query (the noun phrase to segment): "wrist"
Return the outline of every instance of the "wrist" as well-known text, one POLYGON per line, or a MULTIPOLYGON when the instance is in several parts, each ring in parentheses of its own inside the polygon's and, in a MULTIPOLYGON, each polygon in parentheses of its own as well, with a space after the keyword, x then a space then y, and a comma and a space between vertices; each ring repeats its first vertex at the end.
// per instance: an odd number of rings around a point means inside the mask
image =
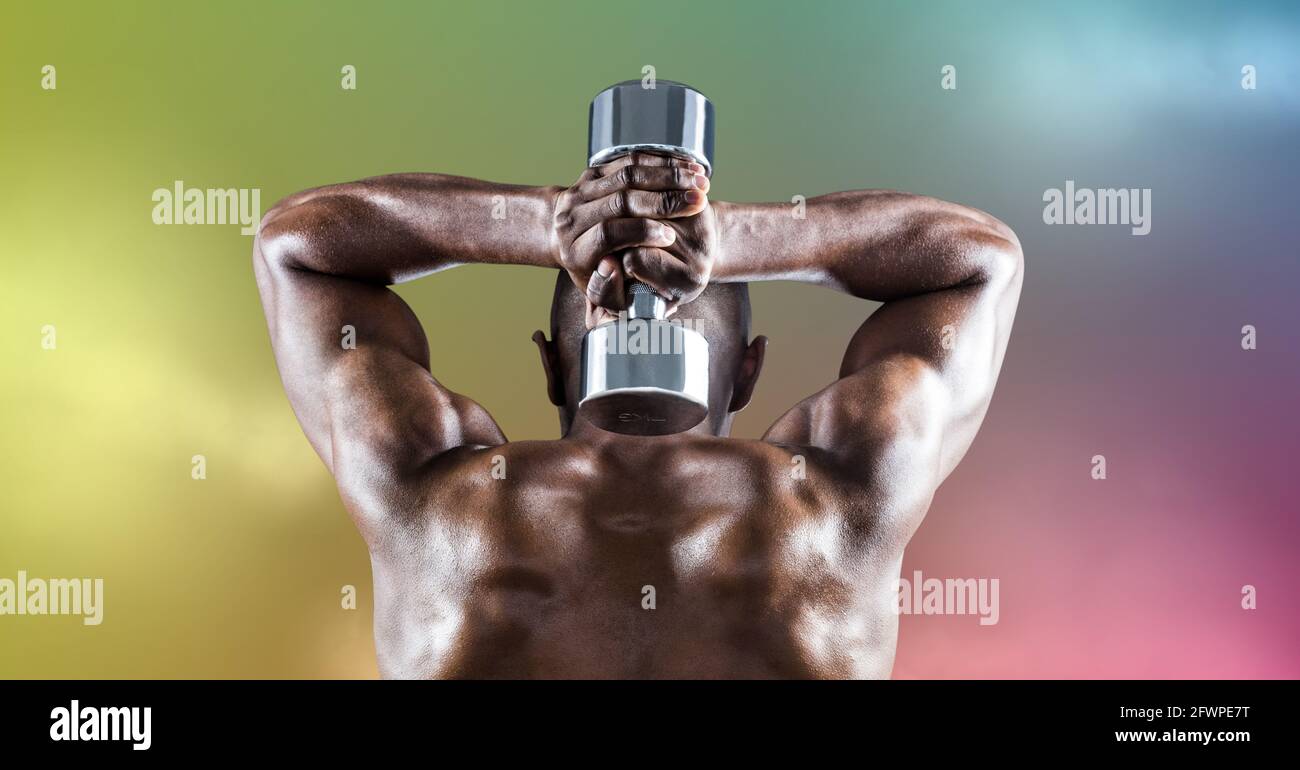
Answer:
POLYGON ((545 212, 543 231, 544 231, 542 250, 547 266, 563 270, 561 246, 556 217, 556 211, 560 195, 568 188, 556 185, 551 185, 536 189, 538 194, 544 202, 543 208, 545 212))
POLYGON ((735 263, 735 256, 746 251, 737 242, 742 239, 743 229, 735 224, 743 206, 720 201, 710 201, 709 205, 715 218, 717 241, 709 281, 721 283, 737 280, 739 272, 735 263))
POLYGON ((710 282, 746 282, 782 279, 788 271, 780 263, 789 239, 789 208, 780 204, 712 202, 717 218, 718 244, 710 282))

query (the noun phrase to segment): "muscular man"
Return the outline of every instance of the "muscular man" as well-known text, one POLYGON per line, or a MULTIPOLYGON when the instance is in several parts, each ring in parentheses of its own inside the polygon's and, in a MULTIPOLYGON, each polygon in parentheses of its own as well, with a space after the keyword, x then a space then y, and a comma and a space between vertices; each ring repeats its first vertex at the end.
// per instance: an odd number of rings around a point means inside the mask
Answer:
POLYGON ((619 678, 888 677, 897 637, 896 587, 903 551, 940 484, 966 452, 986 411, 1006 347, 1021 284, 1022 256, 1013 231, 985 213, 942 201, 889 191, 844 192, 808 200, 805 219, 793 219, 788 205, 709 202, 701 167, 653 155, 634 155, 586 172, 570 187, 522 187, 433 174, 396 175, 307 191, 280 202, 264 219, 254 247, 254 266, 284 387, 308 438, 329 469, 371 552, 375 586, 375 631, 381 674, 390 677, 547 677, 619 678), (561 438, 511 443, 483 407, 434 379, 425 335, 413 311, 388 287, 467 262, 559 268, 549 339, 535 332, 551 401, 560 408, 561 438), (711 353, 709 418, 687 433, 662 438, 609 434, 575 416, 581 335, 619 308, 631 277, 653 286, 707 337, 711 353), (728 438, 732 416, 750 400, 763 362, 765 338, 750 339, 746 281, 802 280, 882 303, 851 339, 836 381, 789 409, 758 441, 728 438), (356 327, 356 349, 339 345, 343 325, 356 327), (491 474, 496 455, 506 459, 506 479, 491 474), (508 219, 489 215, 504 195, 508 219))

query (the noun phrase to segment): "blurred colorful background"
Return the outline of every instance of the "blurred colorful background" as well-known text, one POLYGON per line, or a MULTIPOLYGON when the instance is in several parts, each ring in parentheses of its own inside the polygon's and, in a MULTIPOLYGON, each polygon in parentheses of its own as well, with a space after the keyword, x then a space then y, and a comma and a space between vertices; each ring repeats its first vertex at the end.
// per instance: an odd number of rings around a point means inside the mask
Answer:
MULTIPOLYGON (((233 225, 157 226, 150 220, 156 187, 260 188, 263 209, 298 189, 390 172, 438 171, 520 183, 568 183, 582 170, 587 102, 598 89, 656 66, 658 77, 690 82, 714 99, 720 116, 714 198, 776 201, 855 187, 897 188, 947 198, 992 212, 1018 231, 1028 260, 1022 302, 1000 384, 979 438, 935 500, 904 561, 903 576, 999 578, 1000 622, 982 627, 974 616, 904 616, 896 677, 1300 677, 1300 528, 1295 465, 1300 446, 1296 144, 1300 134, 1300 12, 1293 3, 699 2, 430 3, 262 2, 7 5, 0 23, 0 389, 0 576, 104 577, 104 623, 89 628, 73 617, 0 617, 0 677, 375 677, 369 560, 327 474, 300 431, 280 387, 250 269, 251 239, 233 225), (1152 188, 1152 232, 1135 238, 1125 226, 1045 226, 1042 194, 1069 181, 1079 186, 1152 188), (357 586, 357 610, 340 608, 342 586, 357 586), (1243 325, 1257 327, 1258 350, 1241 348, 1243 325), (942 66, 956 67, 957 90, 940 89, 942 66), (193 455, 207 456, 207 479, 191 479, 193 455), (1106 455, 1108 479, 1090 478, 1095 454, 1106 455), (56 66, 57 90, 41 89, 43 66, 56 66), (340 88, 344 64, 356 67, 357 89, 340 88), (1257 588, 1257 610, 1241 608, 1244 585, 1257 588), (1256 67, 1257 89, 1242 89, 1242 66, 1256 67), (43 326, 56 326, 57 349, 42 349, 43 326)), ((438 378, 486 405, 512 439, 554 437, 557 426, 528 335, 546 324, 552 273, 522 268, 488 286, 488 268, 461 268, 401 288, 427 326, 438 378)), ((755 328, 772 339, 765 376, 736 433, 754 438, 787 407, 833 380, 844 344, 872 306, 806 286, 755 285, 755 328)))

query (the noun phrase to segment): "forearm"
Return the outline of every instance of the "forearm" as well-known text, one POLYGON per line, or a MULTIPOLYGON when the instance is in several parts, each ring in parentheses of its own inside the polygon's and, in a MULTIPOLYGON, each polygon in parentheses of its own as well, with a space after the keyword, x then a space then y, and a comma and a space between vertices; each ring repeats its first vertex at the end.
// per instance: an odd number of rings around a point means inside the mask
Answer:
POLYGON ((821 196, 807 201, 801 219, 791 204, 743 204, 717 203, 720 232, 720 255, 712 281, 795 280, 820 284, 866 299, 886 301, 985 281, 1019 259, 1019 245, 1010 229, 985 213, 936 199, 890 191, 851 191, 821 196))
POLYGON ((557 267, 552 221, 556 188, 515 186, 439 174, 406 174, 387 176, 315 189, 286 198, 264 216, 258 235, 258 251, 275 267, 312 272, 380 284, 399 283, 459 264, 480 263, 557 267))

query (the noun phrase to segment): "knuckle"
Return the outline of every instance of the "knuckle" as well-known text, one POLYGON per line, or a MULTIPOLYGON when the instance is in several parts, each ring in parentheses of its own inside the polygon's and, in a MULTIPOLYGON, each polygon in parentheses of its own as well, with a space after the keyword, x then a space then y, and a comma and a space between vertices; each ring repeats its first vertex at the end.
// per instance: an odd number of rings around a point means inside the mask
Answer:
POLYGON ((684 263, 678 262, 671 271, 674 287, 682 295, 690 294, 703 286, 705 282, 705 277, 699 266, 688 262, 684 263))
POLYGON ((626 213, 628 205, 628 192, 624 189, 620 189, 610 194, 607 199, 608 212, 615 217, 622 216, 626 213))
POLYGON ((608 221, 601 221, 593 230, 591 240, 591 245, 595 252, 599 253, 605 249, 610 239, 610 225, 608 221))
POLYGON ((637 248, 627 250, 623 253, 620 261, 623 270, 625 274, 630 275, 634 273, 639 275, 643 273, 641 269, 642 263, 641 253, 642 249, 637 248))
POLYGON ((638 220, 641 240, 655 240, 661 237, 662 231, 662 227, 659 223, 652 220, 638 220))
POLYGON ((556 210, 555 219, 555 226, 561 231, 566 232, 573 228, 574 220, 574 216, 572 210, 568 208, 561 208, 556 210))
POLYGON ((591 252, 600 252, 604 247, 604 243, 608 237, 606 233, 604 222, 600 222, 574 243, 582 253, 591 252))

